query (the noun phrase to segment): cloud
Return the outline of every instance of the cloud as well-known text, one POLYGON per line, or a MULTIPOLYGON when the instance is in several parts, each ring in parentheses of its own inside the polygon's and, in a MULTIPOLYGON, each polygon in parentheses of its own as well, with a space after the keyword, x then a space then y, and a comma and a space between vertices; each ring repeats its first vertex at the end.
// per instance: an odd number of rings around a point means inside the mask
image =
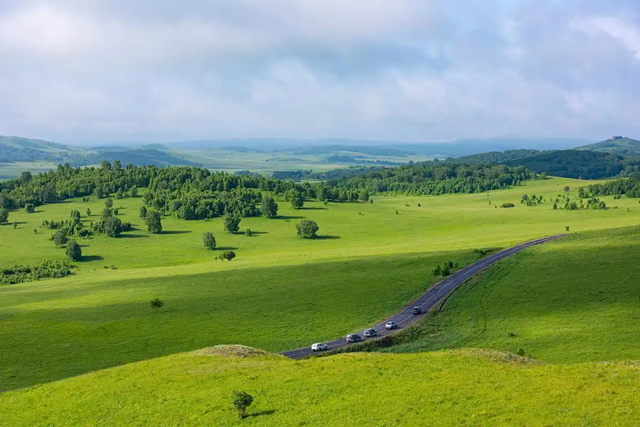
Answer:
POLYGON ((640 8, 635 1, 479 1, 367 0, 358 1, 276 0, 168 1, 78 0, 54 1, 6 0, 0 7, 0 134, 16 134, 70 142, 120 142, 274 136, 295 138, 346 137, 377 139, 440 140, 474 136, 568 136, 598 139, 614 134, 640 135, 640 126, 635 117, 639 110, 640 72, 640 8))

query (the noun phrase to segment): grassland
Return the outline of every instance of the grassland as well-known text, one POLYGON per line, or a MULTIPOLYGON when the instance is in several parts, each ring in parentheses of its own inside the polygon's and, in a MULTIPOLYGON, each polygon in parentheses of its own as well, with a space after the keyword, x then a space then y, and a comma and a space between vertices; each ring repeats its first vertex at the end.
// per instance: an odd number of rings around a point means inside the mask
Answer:
POLYGON ((218 355, 218 351, 182 354, 132 364, 28 389, 0 394, 0 426, 56 425, 60 426, 110 425, 119 426, 146 425, 168 426, 183 425, 210 425, 223 426, 246 425, 274 426, 329 425, 352 426, 432 425, 445 426, 571 426, 634 425, 639 416, 640 395, 637 391, 640 374, 639 365, 632 363, 591 363, 567 365, 542 365, 525 359, 483 350, 461 350, 422 354, 352 354, 295 362, 276 356, 235 357, 218 355), (231 404, 231 390, 246 390, 256 398, 247 418, 240 422, 231 404))
MULTIPOLYGON (((427 197, 374 197, 373 204, 308 204, 307 209, 292 211, 281 202, 281 219, 269 220, 261 218, 242 219, 241 227, 257 232, 252 238, 222 232, 222 220, 191 222, 165 217, 163 235, 147 234, 137 215, 142 199, 116 200, 122 219, 132 221, 138 229, 117 240, 101 236, 82 242, 85 258, 71 278, 0 287, 0 390, 8 390, 56 380, 103 368, 223 343, 240 343, 273 351, 279 351, 342 335, 364 327, 387 316, 421 292, 435 280, 431 272, 436 265, 450 259, 462 265, 476 259, 473 248, 502 247, 533 238, 560 233, 569 225, 572 231, 603 230, 638 224, 640 209, 636 200, 604 198, 608 204, 620 208, 603 211, 553 211, 550 203, 530 208, 517 204, 524 193, 555 197, 568 184, 574 189, 586 183, 566 178, 532 182, 514 189, 486 194, 427 197), (221 247, 234 248, 239 257, 228 264, 212 260, 216 253, 202 249, 201 232, 213 231, 221 247), (295 223, 304 216, 319 222, 321 239, 309 242, 295 237, 295 223), (159 297, 167 304, 158 314, 149 309, 148 300, 159 297), (514 209, 495 208, 504 202, 517 203, 514 209)), ((29 264, 44 259, 63 259, 65 254, 48 240, 50 230, 33 230, 45 219, 67 219, 70 209, 101 211, 103 202, 92 198, 88 204, 77 200, 39 207, 36 213, 12 212, 9 220, 18 222, 18 228, 0 226, 0 265, 29 264)), ((536 347, 526 345, 529 353, 536 347)))
POLYGON ((450 298, 443 311, 432 316, 418 328, 405 336, 403 343, 390 351, 409 352, 465 347, 480 347, 515 352, 520 348, 538 360, 560 363, 612 360, 640 360, 640 330, 637 326, 640 321, 640 283, 636 280, 640 273, 640 267, 636 261, 640 246, 640 227, 628 227, 611 230, 581 233, 559 241, 523 252, 503 261, 466 285, 450 298))

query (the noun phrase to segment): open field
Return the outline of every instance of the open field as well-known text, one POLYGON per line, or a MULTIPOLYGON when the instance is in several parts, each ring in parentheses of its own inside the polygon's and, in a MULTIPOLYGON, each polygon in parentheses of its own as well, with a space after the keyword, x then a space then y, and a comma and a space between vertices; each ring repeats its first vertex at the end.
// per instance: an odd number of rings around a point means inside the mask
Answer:
POLYGON ((474 279, 451 297, 442 312, 430 317, 416 330, 407 335, 405 343, 394 347, 389 351, 410 352, 465 347, 480 347, 515 352, 521 348, 530 356, 540 360, 559 363, 611 360, 640 360, 640 330, 637 326, 640 321, 640 267, 636 261, 640 246, 640 227, 628 227, 613 230, 581 233, 544 246, 536 247, 505 260, 474 279))
MULTIPOLYGON (((307 204, 307 209, 294 211, 281 202, 280 219, 244 218, 240 226, 258 233, 252 237, 223 233, 221 218, 210 221, 183 221, 172 218, 163 219, 164 234, 152 235, 145 231, 137 214, 142 199, 115 200, 122 219, 134 222, 138 229, 116 240, 102 236, 82 241, 85 261, 79 263, 74 277, 0 287, 0 390, 8 390, 60 379, 98 369, 223 343, 241 343, 275 352, 341 336, 365 327, 396 311, 437 279, 430 273, 436 265, 450 259, 463 265, 477 259, 474 248, 503 247, 530 239, 561 233, 570 225, 572 232, 636 225, 640 219, 640 207, 636 200, 603 198, 610 205, 620 208, 603 211, 553 211, 550 202, 532 208, 518 204, 523 193, 552 197, 562 192, 565 184, 575 189, 586 182, 564 179, 530 182, 519 188, 485 194, 426 197, 374 197, 374 204, 307 204), (212 230, 222 247, 234 248, 238 260, 223 263, 212 260, 216 253, 202 249, 201 233, 212 230), (295 224, 303 216, 319 222, 321 239, 309 242, 295 237, 295 224), (157 296, 167 304, 157 313, 151 311, 147 302, 157 296), (516 203, 513 209, 494 208, 505 202, 516 203)), ((70 209, 101 211, 104 202, 92 197, 90 202, 72 201, 37 208, 37 213, 11 212, 9 220, 18 222, 17 230, 10 225, 0 226, 0 265, 27 264, 46 259, 63 259, 65 254, 48 240, 50 230, 34 229, 45 219, 67 219, 70 209)))
POLYGON ((640 374, 639 365, 632 363, 590 363, 567 365, 544 365, 500 353, 469 349, 425 354, 350 354, 295 362, 276 356, 243 357, 186 353, 115 368, 28 389, 0 394, 0 426, 53 425, 62 426, 107 425, 121 426, 142 425, 290 426, 313 425, 362 425, 515 426, 605 426, 633 425, 640 416, 640 395, 637 391, 640 374), (234 390, 245 390, 256 398, 245 419, 240 422, 231 404, 230 393, 234 390))

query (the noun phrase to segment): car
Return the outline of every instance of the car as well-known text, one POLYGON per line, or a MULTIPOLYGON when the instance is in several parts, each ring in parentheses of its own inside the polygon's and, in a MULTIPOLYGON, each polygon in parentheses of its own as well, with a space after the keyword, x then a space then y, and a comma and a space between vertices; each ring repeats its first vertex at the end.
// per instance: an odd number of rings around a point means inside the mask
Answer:
POLYGON ((377 336, 378 333, 376 329, 372 328, 371 328, 369 329, 368 329, 363 332, 363 336, 367 338, 377 336))
POLYGON ((359 342, 362 340, 362 336, 361 338, 360 335, 356 334, 349 334, 348 336, 347 334, 346 340, 348 343, 352 343, 359 342))
POLYGON ((412 312, 413 315, 417 315, 422 314, 422 308, 418 306, 414 306, 416 307, 413 307, 412 312))
POLYGON ((312 344, 311 348, 313 352, 322 351, 324 351, 328 349, 328 345, 324 343, 315 343, 313 344, 312 344))
POLYGON ((388 321, 387 323, 386 321, 385 327, 387 330, 396 329, 398 328, 398 326, 397 322, 393 321, 388 321))

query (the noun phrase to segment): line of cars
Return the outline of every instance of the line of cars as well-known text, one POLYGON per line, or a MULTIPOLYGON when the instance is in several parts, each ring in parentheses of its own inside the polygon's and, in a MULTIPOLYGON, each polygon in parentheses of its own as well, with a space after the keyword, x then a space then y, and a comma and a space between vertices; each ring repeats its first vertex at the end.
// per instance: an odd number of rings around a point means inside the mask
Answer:
MULTIPOLYGON (((325 351, 329 349, 328 345, 325 343, 313 343, 310 349, 314 352, 325 351)), ((356 343, 362 341, 363 338, 358 334, 349 334, 346 338, 346 343, 356 343)), ((364 338, 372 338, 378 336, 378 331, 374 328, 370 328, 363 331, 364 338)), ((389 330, 393 330, 398 328, 398 323, 394 321, 389 321, 384 324, 385 329, 389 330)), ((418 306, 414 306, 412 310, 412 315, 418 315, 423 313, 422 308, 418 306)))

